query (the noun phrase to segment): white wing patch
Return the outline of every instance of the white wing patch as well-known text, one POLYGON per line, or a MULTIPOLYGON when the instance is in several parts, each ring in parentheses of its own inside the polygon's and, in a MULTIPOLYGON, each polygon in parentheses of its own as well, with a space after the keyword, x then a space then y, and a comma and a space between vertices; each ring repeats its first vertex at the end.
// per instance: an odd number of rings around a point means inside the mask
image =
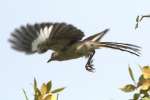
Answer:
POLYGON ((102 34, 99 35, 95 37, 90 41, 94 41, 93 42, 95 41, 102 36, 100 35, 102 34))
POLYGON ((36 51, 38 49, 38 45, 41 43, 46 41, 49 37, 51 33, 53 26, 52 24, 50 27, 47 27, 47 26, 43 28, 40 29, 40 32, 36 32, 39 33, 39 37, 38 35, 37 39, 35 39, 32 43, 32 51, 36 51))

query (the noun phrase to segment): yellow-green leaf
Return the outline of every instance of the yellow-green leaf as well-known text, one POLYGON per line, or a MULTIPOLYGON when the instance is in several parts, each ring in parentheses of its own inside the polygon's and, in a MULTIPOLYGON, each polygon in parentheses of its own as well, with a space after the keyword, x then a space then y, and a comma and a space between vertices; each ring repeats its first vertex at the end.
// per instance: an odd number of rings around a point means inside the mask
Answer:
POLYGON ((145 97, 143 98, 141 99, 143 100, 150 100, 150 97, 145 97))
POLYGON ((150 79, 150 66, 144 66, 142 70, 142 72, 144 79, 150 79))
POLYGON ((57 100, 57 96, 56 95, 52 95, 51 98, 51 100, 57 100))
POLYGON ((130 84, 126 85, 124 87, 120 88, 123 92, 128 92, 126 93, 130 92, 133 92, 136 88, 134 85, 130 84))
POLYGON ((51 100, 51 97, 53 96, 49 95, 47 97, 42 100, 51 100))
POLYGON ((43 100, 41 99, 42 97, 40 90, 37 88, 34 95, 34 100, 43 100))
POLYGON ((51 93, 57 93, 62 91, 66 88, 64 87, 60 88, 58 88, 52 91, 51 93))
POLYGON ((40 96, 41 96, 41 93, 39 89, 37 88, 35 92, 35 95, 40 96))
POLYGON ((50 80, 47 84, 47 94, 50 90, 51 91, 52 86, 52 82, 50 80))
POLYGON ((135 83, 135 79, 134 78, 132 68, 131 70, 130 65, 128 68, 129 74, 134 83, 135 83))
POLYGON ((36 100, 43 100, 42 97, 42 95, 39 96, 38 95, 36 100))
POLYGON ((146 79, 146 81, 145 79, 140 87, 141 90, 146 90, 150 89, 150 79, 146 79))
POLYGON ((37 86, 37 82, 35 77, 34 79, 34 90, 36 93, 37 86))
POLYGON ((44 100, 57 100, 57 96, 55 95, 48 95, 44 98, 42 99, 44 100))
POLYGON ((44 82, 41 87, 41 94, 43 95, 47 93, 47 86, 44 82))
POLYGON ((27 100, 29 100, 27 96, 26 92, 23 88, 22 90, 26 99, 27 100))

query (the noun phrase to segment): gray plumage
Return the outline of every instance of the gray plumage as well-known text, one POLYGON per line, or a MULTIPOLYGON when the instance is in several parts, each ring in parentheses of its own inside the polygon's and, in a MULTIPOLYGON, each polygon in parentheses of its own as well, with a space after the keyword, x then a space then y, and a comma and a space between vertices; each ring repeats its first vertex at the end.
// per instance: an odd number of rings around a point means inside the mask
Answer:
MULTIPOLYGON (((11 47, 16 50, 21 52, 25 52, 27 54, 32 54, 37 52, 39 53, 43 53, 50 49, 54 51, 51 56, 51 57, 48 62, 54 60, 62 61, 65 60, 73 59, 85 56, 89 56, 89 59, 87 64, 90 65, 91 60, 93 56, 95 53, 95 49, 104 48, 102 47, 114 49, 122 51, 128 52, 137 56, 141 55, 140 54, 140 47, 135 45, 126 43, 108 42, 102 42, 101 40, 109 30, 110 29, 107 29, 101 32, 88 37, 83 40, 81 39, 84 37, 84 33, 81 30, 70 24, 64 23, 41 23, 39 24, 37 23, 33 25, 29 24, 26 25, 16 29, 14 30, 16 31, 12 32, 11 37, 9 40, 11 44, 11 47)), ((92 66, 88 67, 86 65, 86 69, 89 71, 91 71, 93 70, 92 66)))

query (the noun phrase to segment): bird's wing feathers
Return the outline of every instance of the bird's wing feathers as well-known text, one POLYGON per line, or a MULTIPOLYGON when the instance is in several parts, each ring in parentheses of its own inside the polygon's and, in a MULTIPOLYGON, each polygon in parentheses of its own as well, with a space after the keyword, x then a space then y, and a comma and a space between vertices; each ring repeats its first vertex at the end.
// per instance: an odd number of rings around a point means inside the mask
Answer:
POLYGON ((40 24, 36 24, 32 25, 28 24, 26 26, 22 26, 18 29, 17 29, 11 34, 11 38, 9 40, 12 44, 12 48, 16 49, 16 50, 24 52, 28 54, 31 54, 37 52, 42 53, 48 50, 48 49, 52 49, 53 50, 58 51, 62 49, 69 44, 73 42, 75 42, 80 40, 83 38, 84 34, 83 32, 72 25, 64 23, 42 23, 40 24))
POLYGON ((103 39, 103 37, 109 30, 110 29, 106 29, 101 32, 88 37, 83 40, 84 41, 93 41, 97 42, 101 40, 102 37, 103 39))

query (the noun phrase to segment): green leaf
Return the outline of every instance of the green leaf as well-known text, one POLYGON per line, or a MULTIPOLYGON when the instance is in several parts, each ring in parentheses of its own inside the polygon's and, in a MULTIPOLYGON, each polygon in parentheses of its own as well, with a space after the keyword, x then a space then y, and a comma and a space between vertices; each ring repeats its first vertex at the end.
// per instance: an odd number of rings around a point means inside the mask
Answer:
POLYGON ((27 96, 26 92, 23 88, 22 90, 26 99, 27 100, 29 100, 27 96))
POLYGON ((122 91, 128 93, 128 92, 132 92, 137 88, 133 85, 131 84, 127 84, 129 85, 126 85, 122 88, 120 88, 122 91))
POLYGON ((132 68, 131 70, 130 65, 128 68, 129 74, 133 82, 135 83, 135 79, 134 78, 132 68))
POLYGON ((142 96, 145 97, 149 97, 149 95, 148 90, 140 90, 140 94, 144 95, 142 96))
POLYGON ((62 91, 66 88, 64 87, 60 88, 58 88, 52 91, 51 93, 57 93, 62 91))
POLYGON ((138 65, 142 73, 142 69, 143 69, 141 65, 138 65))
POLYGON ((138 100, 140 96, 140 94, 139 93, 135 93, 133 97, 133 100, 138 100))
POLYGON ((38 96, 36 95, 34 95, 34 100, 38 100, 38 96))
POLYGON ((34 79, 34 89, 35 93, 37 89, 37 82, 35 77, 34 79))
POLYGON ((150 97, 145 97, 143 98, 141 99, 143 100, 150 100, 150 97))
POLYGON ((57 100, 58 100, 59 96, 59 94, 57 94, 57 100))
POLYGON ((41 96, 41 92, 37 87, 34 95, 37 96, 41 96))
POLYGON ((51 91, 52 86, 52 82, 50 81, 46 84, 47 86, 47 94, 50 90, 51 91))
POLYGON ((139 78, 139 80, 137 84, 137 87, 139 87, 143 84, 144 80, 144 78, 142 74, 139 78))

